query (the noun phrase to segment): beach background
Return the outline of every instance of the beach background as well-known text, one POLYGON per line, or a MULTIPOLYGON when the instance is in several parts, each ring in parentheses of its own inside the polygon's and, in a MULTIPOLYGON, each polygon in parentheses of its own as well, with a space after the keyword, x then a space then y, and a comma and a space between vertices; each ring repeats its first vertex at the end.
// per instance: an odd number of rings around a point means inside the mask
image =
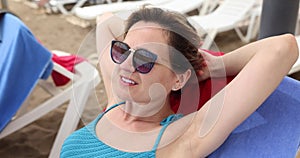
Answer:
MULTIPOLYGON (((91 55, 96 53, 95 44, 95 22, 90 20, 88 24, 84 21, 79 21, 71 16, 65 16, 61 14, 46 14, 44 9, 34 9, 25 4, 23 0, 8 0, 8 5, 10 10, 17 14, 44 46, 50 50, 59 50, 84 57, 90 59, 91 55), (82 26, 74 25, 76 23, 82 26)), ((64 113, 66 109, 66 105, 63 105, 38 120, 1 140, 0 141, 0 158, 41 158, 48 157, 50 151, 58 129, 62 120, 64 113)), ((104 90, 103 84, 99 84, 92 92, 89 98, 80 123, 79 122, 78 129, 87 123, 92 120, 100 113, 107 102, 106 96, 104 90)), ((246 43, 241 42, 233 30, 218 35, 215 40, 217 48, 221 51, 228 52, 245 44, 246 43)), ((50 97, 50 96, 37 85, 29 99, 30 104, 29 109, 50 97)), ((300 78, 300 73, 290 76, 299 80, 300 78)), ((300 158, 299 154, 296 158, 300 158)))

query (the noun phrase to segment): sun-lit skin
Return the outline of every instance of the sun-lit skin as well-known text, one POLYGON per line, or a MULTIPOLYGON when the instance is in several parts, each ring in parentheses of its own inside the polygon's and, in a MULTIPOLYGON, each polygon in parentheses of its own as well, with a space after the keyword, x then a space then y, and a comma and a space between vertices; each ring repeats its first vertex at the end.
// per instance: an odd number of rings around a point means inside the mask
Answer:
MULTIPOLYGON (((133 99, 132 101, 141 103, 142 104, 146 104, 150 101, 149 94, 149 89, 153 83, 159 83, 164 86, 168 94, 170 92, 172 87, 176 81, 176 76, 172 70, 166 65, 160 64, 155 64, 151 71, 146 74, 142 74, 136 71, 135 70, 132 64, 132 59, 133 53, 131 53, 129 57, 121 64, 116 66, 116 76, 113 77, 113 82, 117 84, 120 88, 118 89, 119 93, 120 91, 128 95, 124 99, 133 99), (125 81, 132 81, 134 84, 125 81)), ((167 46, 163 47, 162 44, 167 45, 167 41, 166 36, 161 29, 158 29, 159 25, 151 23, 139 22, 133 26, 125 37, 124 42, 128 44, 131 48, 135 49, 142 48, 146 49, 150 51, 158 56, 158 60, 165 59, 166 63, 169 62, 168 57, 169 51, 167 46)))
MULTIPOLYGON (((162 91, 166 93, 172 89, 173 83, 177 82, 177 78, 173 71, 170 69, 169 56, 169 46, 167 43, 167 38, 166 33, 162 30, 160 25, 153 23, 146 23, 142 21, 134 25, 127 34, 125 39, 122 38, 122 33, 115 39, 125 42, 133 49, 144 48, 159 56, 158 57, 157 62, 149 73, 145 74, 141 74, 138 72, 134 72, 132 65, 132 53, 125 62, 120 65, 116 64, 111 60, 110 53, 110 49, 111 39, 98 38, 98 41, 105 40, 100 47, 100 53, 99 64, 108 97, 108 103, 107 108, 112 105, 121 101, 120 99, 116 99, 116 92, 113 92, 114 86, 121 86, 126 88, 118 88, 119 98, 122 94, 124 98, 129 95, 129 99, 143 103, 140 101, 146 102, 142 106, 153 106, 155 114, 150 117, 138 117, 132 116, 127 113, 121 108, 118 107, 112 110, 103 117, 98 123, 96 127, 96 132, 98 136, 102 141, 107 142, 112 137, 116 137, 116 135, 112 135, 102 130, 111 129, 109 126, 117 127, 122 135, 124 135, 123 131, 133 131, 142 132, 143 138, 139 138, 140 142, 140 151, 150 150, 153 145, 152 143, 146 144, 143 142, 151 142, 156 139, 158 133, 161 127, 159 124, 164 118, 173 113, 167 99, 164 105, 159 105, 159 107, 153 103, 152 105, 149 104, 149 91, 144 89, 153 88, 162 91), (120 76, 121 73, 128 78, 133 80, 136 84, 132 85, 123 82, 119 77, 115 77, 114 75, 120 76), (145 94, 142 99, 139 93, 143 93, 145 94), (145 131, 151 132, 146 135, 145 131), (101 133, 106 133, 105 135, 101 135, 101 133), (156 77, 148 77, 154 75, 156 77), (139 97, 134 99, 133 97, 139 97)), ((125 145, 120 142, 115 142, 111 145, 121 149, 132 149, 133 147, 129 144, 125 145)), ((182 131, 176 128, 177 132, 173 132, 172 136, 169 136, 170 140, 163 142, 170 142, 175 136, 179 136, 182 131)), ((184 124, 185 126, 189 124, 189 118, 184 124)), ((157 97, 152 99, 157 102, 157 97)), ((137 138, 138 134, 133 136, 137 138)), ((101 37, 103 37, 103 33, 101 33, 101 37)), ((147 112, 148 108, 144 111, 147 112)), ((166 98, 170 98, 167 95, 166 98)))
MULTIPOLYGON (((157 151, 157 157, 205 157, 221 145, 232 131, 236 127, 261 105, 261 104, 274 90, 289 70, 298 57, 298 50, 295 38, 291 35, 282 35, 255 42, 228 53, 221 57, 215 58, 208 54, 202 52, 205 57, 207 64, 214 76, 219 76, 220 66, 213 64, 217 60, 221 59, 228 75, 237 75, 234 80, 204 105, 200 110, 184 117, 170 124, 166 130, 161 140, 159 149, 157 151), (204 129, 201 123, 206 122, 206 118, 212 118, 213 116, 217 120, 212 122, 204 129), (250 77, 254 74, 261 77, 256 78, 250 77), (184 125, 190 126, 186 131, 184 125), (212 109, 217 106, 216 110, 212 109), (174 140, 174 135, 177 136, 174 140)), ((132 56, 130 56, 124 63, 117 65, 109 61, 101 63, 101 68, 104 69, 103 65, 109 66, 106 73, 110 75, 103 78, 105 83, 111 83, 111 86, 115 85, 120 88, 115 91, 118 96, 126 99, 128 107, 132 103, 149 103, 149 90, 153 84, 158 83, 163 86, 167 94, 177 81, 178 77, 172 77, 173 72, 165 66, 158 64, 155 65, 150 73, 146 74, 140 74, 134 70, 131 64, 132 60, 132 56), (122 80, 121 75, 127 77, 122 80), (163 77, 170 76, 167 78, 163 77)), ((125 112, 121 108, 117 107, 105 115, 108 120, 119 127, 126 130, 139 132, 150 131, 156 131, 160 128, 159 123, 164 118, 172 113, 168 101, 162 107, 154 116, 146 117, 139 117, 133 116, 125 112)), ((162 43, 167 45, 166 35, 158 29, 153 29, 153 26, 160 26, 153 23, 147 23, 140 21, 133 26, 124 40, 132 49, 144 48, 158 55, 163 59, 166 51, 157 50, 149 43, 162 43)), ((96 131, 99 138, 107 137, 109 133, 100 133, 102 119, 97 123, 96 131)), ((105 56, 109 57, 107 51, 103 51, 102 61, 105 56)), ((109 104, 117 100, 109 99, 109 104)), ((112 95, 112 91, 108 91, 108 95, 112 95)), ((108 86, 105 89, 115 89, 108 86)))
POLYGON ((146 130, 155 127, 160 127, 159 123, 169 115, 173 113, 170 106, 169 99, 169 94, 178 81, 178 77, 170 67, 168 42, 167 41, 167 36, 160 25, 141 21, 135 24, 128 32, 123 42, 127 43, 132 49, 144 48, 150 51, 158 56, 157 62, 149 73, 145 74, 141 74, 135 70, 132 64, 132 52, 129 56, 122 64, 114 64, 114 69, 112 75, 112 80, 113 94, 122 101, 126 101, 125 107, 136 105, 145 106, 149 106, 150 109, 142 109, 146 112, 155 114, 150 117, 144 117, 143 113, 139 116, 135 116, 131 115, 120 108, 113 109, 107 116, 120 127, 126 129, 134 131, 146 130), (154 96, 149 96, 151 87, 154 93, 166 93, 151 99, 154 96), (110 117, 116 115, 120 116, 122 117, 110 117), (151 109, 155 109, 156 111, 151 111, 151 109))

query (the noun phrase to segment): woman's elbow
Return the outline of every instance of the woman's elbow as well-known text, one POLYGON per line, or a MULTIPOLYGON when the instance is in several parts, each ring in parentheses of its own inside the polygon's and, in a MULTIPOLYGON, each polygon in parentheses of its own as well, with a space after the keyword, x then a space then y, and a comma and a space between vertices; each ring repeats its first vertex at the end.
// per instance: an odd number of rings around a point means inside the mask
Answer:
POLYGON ((278 40, 274 46, 275 46, 276 51, 281 59, 286 59, 290 63, 293 65, 296 61, 298 58, 299 52, 297 42, 295 36, 291 34, 284 34, 279 36, 278 40))

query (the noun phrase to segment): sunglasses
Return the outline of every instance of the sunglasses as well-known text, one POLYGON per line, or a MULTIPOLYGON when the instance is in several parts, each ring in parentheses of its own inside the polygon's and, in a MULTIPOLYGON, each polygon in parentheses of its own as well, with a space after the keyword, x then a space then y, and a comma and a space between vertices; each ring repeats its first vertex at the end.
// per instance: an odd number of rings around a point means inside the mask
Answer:
POLYGON ((157 59, 157 55, 145 49, 140 48, 135 50, 129 47, 129 45, 123 42, 115 40, 113 40, 111 44, 111 52, 110 50, 111 58, 115 64, 119 64, 123 63, 128 57, 132 51, 133 55, 132 63, 136 71, 143 74, 149 73, 152 69, 157 59))

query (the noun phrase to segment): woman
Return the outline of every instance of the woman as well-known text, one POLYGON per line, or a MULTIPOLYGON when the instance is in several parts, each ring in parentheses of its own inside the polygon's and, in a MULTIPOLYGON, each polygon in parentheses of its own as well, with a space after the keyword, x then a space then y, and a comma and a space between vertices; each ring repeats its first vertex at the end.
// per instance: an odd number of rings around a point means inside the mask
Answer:
MULTIPOLYGON (((252 43, 220 57, 214 57, 202 51, 198 51, 200 39, 184 17, 172 12, 168 12, 155 8, 143 8, 130 15, 125 30, 124 40, 120 37, 110 43, 110 54, 104 48, 108 48, 104 40, 98 48, 104 49, 101 64, 101 68, 105 85, 112 85, 106 87, 109 99, 107 110, 89 125, 73 133, 65 142, 62 149, 61 157, 141 157, 204 157, 208 155, 224 142, 230 133, 234 129, 261 105, 264 100, 272 93, 297 59, 298 51, 296 41, 292 35, 284 35, 270 38, 252 43), (225 68, 227 75, 237 75, 234 80, 204 105, 200 110, 184 116, 173 113, 169 100, 171 93, 180 93, 180 89, 184 89, 185 85, 193 83, 195 75, 201 80, 210 77, 223 77, 225 68), (206 60, 207 67, 203 66, 202 55, 206 60)), ((115 22, 113 27, 120 27, 115 22)))

